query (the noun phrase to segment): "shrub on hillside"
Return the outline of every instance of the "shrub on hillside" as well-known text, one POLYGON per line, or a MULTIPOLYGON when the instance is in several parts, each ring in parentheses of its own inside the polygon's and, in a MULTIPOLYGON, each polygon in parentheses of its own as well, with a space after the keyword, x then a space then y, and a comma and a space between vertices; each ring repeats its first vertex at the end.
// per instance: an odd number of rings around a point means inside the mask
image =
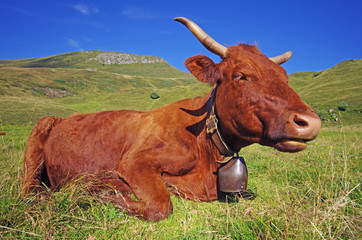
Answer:
POLYGON ((317 109, 316 112, 319 117, 322 121, 325 120, 329 119, 329 114, 327 110, 323 109, 317 109))
POLYGON ((156 92, 152 92, 150 95, 151 98, 154 99, 158 99, 160 97, 156 92))
POLYGON ((319 76, 322 72, 315 72, 314 74, 313 72, 313 77, 315 77, 319 76))
POLYGON ((338 110, 342 111, 346 111, 348 107, 348 105, 345 101, 341 101, 343 102, 338 106, 338 110))

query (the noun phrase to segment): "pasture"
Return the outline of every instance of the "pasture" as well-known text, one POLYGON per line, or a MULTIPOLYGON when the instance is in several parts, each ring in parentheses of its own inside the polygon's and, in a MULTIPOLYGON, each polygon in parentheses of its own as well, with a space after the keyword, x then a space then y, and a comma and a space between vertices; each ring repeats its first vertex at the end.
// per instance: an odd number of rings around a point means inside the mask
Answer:
POLYGON ((143 221, 128 215, 112 205, 102 203, 91 197, 84 191, 81 185, 72 184, 51 195, 50 199, 31 205, 31 199, 23 199, 20 193, 23 168, 23 156, 25 144, 32 128, 30 125, 3 125, 0 130, 6 132, 6 136, 0 136, 0 220, 0 238, 5 239, 23 238, 36 239, 212 239, 361 239, 361 138, 361 125, 323 127, 317 139, 309 143, 307 149, 298 153, 281 153, 271 148, 255 145, 242 149, 241 154, 246 160, 249 172, 249 198, 236 197, 232 198, 226 197, 220 201, 208 202, 196 202, 182 199, 172 196, 173 212, 169 218, 156 223, 143 221))
POLYGON ((317 139, 308 143, 307 149, 298 153, 282 153, 272 148, 253 145, 241 150, 240 155, 245 158, 249 173, 249 197, 228 197, 212 202, 194 202, 172 196, 173 212, 169 218, 156 223, 143 221, 131 216, 110 204, 101 203, 85 192, 81 184, 71 184, 50 196, 48 200, 34 204, 31 199, 25 199, 20 195, 25 143, 35 123, 45 115, 64 116, 77 112, 94 112, 113 109, 151 109, 181 99, 205 94, 211 88, 197 81, 190 75, 177 70, 164 63, 150 64, 136 64, 124 66, 106 66, 89 62, 85 65, 74 65, 82 60, 87 53, 81 52, 40 59, 2 61, 0 71, 0 131, 7 134, 0 137, 0 239, 7 239, 223 239, 362 239, 361 206, 361 139, 362 135, 360 89, 361 60, 344 62, 331 69, 316 73, 297 73, 290 75, 291 85, 314 109, 326 111, 331 108, 336 109, 342 100, 349 104, 348 111, 337 112, 342 121, 325 121, 317 139), (49 89, 70 94, 64 97, 49 97, 45 91, 49 89), (155 91, 161 98, 152 100, 149 95, 155 91), (29 64, 40 63, 44 64, 30 69, 29 64), (345 77, 341 87, 341 77, 345 77))

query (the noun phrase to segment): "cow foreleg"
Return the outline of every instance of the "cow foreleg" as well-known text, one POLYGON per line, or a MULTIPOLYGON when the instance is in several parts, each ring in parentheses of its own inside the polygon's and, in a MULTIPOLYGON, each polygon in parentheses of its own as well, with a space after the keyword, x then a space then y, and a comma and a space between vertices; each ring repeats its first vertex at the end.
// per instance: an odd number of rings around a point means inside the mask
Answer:
POLYGON ((120 166, 120 174, 122 178, 126 181, 131 188, 134 194, 138 201, 130 204, 128 208, 131 215, 135 215, 144 219, 154 221, 158 221, 168 217, 172 211, 172 204, 169 193, 163 180, 160 174, 156 172, 153 168, 144 163, 132 163, 125 166, 120 166))
POLYGON ((114 192, 119 192, 125 194, 133 193, 131 189, 125 181, 120 178, 119 174, 115 171, 102 171, 92 174, 85 174, 87 175, 81 177, 77 180, 76 181, 82 182, 86 188, 86 190, 92 194, 93 195, 98 195, 102 193, 107 191, 114 192))

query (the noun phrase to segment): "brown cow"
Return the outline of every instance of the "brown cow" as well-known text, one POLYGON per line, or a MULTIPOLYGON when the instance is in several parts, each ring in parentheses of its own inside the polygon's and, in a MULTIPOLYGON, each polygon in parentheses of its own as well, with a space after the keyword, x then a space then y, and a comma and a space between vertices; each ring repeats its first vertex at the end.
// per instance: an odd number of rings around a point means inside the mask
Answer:
POLYGON ((119 110, 88 114, 77 114, 62 118, 48 116, 40 120, 32 131, 26 146, 23 185, 23 193, 38 193, 45 190, 41 187, 44 182, 51 190, 55 190, 73 179, 82 177, 97 184, 90 190, 104 201, 109 201, 135 215, 144 219, 156 221, 168 217, 172 210, 172 204, 167 186, 172 186, 172 192, 185 198, 206 201, 216 200, 220 193, 217 186, 217 177, 218 163, 223 157, 254 143, 271 146, 281 151, 294 152, 302 150, 306 147, 306 143, 317 136, 321 123, 317 115, 288 85, 288 78, 284 69, 278 65, 290 59, 291 52, 270 59, 264 55, 254 46, 243 44, 226 48, 214 41, 193 22, 185 18, 176 18, 176 20, 186 25, 208 50, 219 55, 223 60, 217 64, 205 56, 195 56, 186 60, 185 65, 198 80, 215 85, 214 90, 202 97, 186 99, 150 111, 119 110), (225 143, 225 148, 215 145, 206 129, 206 120, 211 114, 218 118, 218 132, 225 143), (100 194, 102 189, 108 189, 105 194, 100 194), (136 201, 129 195, 134 194, 136 201))

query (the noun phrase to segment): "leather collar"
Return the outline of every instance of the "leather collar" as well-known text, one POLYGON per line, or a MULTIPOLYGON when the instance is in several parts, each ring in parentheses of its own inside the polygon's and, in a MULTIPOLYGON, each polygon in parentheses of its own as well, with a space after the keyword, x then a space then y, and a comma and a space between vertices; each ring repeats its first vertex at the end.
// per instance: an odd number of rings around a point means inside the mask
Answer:
POLYGON ((215 94, 217 86, 213 89, 213 90, 209 99, 207 103, 207 111, 206 128, 206 132, 208 136, 209 136, 216 147, 222 155, 227 156, 233 156, 238 153, 232 149, 226 142, 222 136, 218 127, 218 123, 219 121, 215 112, 215 103, 214 105, 215 94))

